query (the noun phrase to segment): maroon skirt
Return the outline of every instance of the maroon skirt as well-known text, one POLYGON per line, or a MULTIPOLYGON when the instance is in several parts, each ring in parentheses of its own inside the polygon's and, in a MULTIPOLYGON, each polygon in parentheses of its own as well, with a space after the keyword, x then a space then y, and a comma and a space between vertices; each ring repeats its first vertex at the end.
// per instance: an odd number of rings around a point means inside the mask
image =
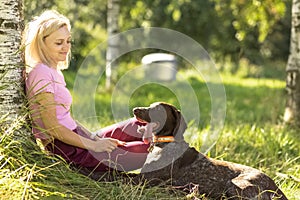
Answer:
MULTIPOLYGON (((126 146, 118 147, 110 153, 104 152, 95 152, 91 151, 64 143, 59 140, 55 139, 53 143, 48 144, 46 147, 47 150, 55 154, 60 156, 69 163, 77 167, 81 167, 89 169, 92 171, 102 171, 100 172, 108 171, 112 169, 120 171, 131 171, 142 167, 146 159, 148 152, 149 145, 144 143, 141 136, 137 131, 138 125, 144 125, 133 118, 120 123, 118 123, 100 130, 100 135, 103 137, 109 137, 117 139, 121 141, 126 141, 126 146)), ((74 131, 79 135, 88 138, 85 132, 78 126, 74 131)))

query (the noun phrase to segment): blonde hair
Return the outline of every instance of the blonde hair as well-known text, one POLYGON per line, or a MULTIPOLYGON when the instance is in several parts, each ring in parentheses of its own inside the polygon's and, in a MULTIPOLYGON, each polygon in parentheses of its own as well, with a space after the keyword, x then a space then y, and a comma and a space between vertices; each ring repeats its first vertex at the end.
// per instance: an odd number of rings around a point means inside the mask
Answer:
MULTIPOLYGON (((42 63, 50 67, 54 62, 51 58, 47 56, 46 46, 44 39, 52 33, 65 25, 70 32, 71 28, 70 21, 66 17, 56 11, 52 10, 48 10, 43 12, 40 16, 34 17, 32 21, 28 23, 27 27, 25 29, 23 36, 23 41, 22 41, 24 49, 24 55, 26 67, 26 71, 28 72, 35 66, 39 63, 42 63)), ((68 68, 70 57, 71 51, 69 51, 66 61, 62 61, 58 63, 57 68, 61 70, 68 68)))

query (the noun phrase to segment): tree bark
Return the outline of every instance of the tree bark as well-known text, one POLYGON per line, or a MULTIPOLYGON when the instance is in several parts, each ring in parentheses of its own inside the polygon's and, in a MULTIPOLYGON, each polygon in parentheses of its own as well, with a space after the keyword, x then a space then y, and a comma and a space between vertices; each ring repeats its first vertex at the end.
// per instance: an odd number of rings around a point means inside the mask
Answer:
POLYGON ((291 33, 290 46, 290 53, 286 69, 286 87, 287 93, 286 106, 284 116, 284 122, 291 123, 296 125, 300 125, 300 73, 299 75, 300 69, 300 0, 293 0, 292 9, 291 33))
POLYGON ((23 27, 23 9, 22 0, 0 0, 0 118, 6 117, 6 122, 11 123, 18 119, 24 104, 24 81, 22 77, 22 73, 24 68, 23 60, 21 54, 20 48, 21 42, 21 38, 23 27))
POLYGON ((112 70, 113 66, 112 65, 113 59, 117 58, 119 51, 119 39, 116 34, 120 31, 119 30, 118 20, 120 9, 120 1, 118 0, 108 0, 107 9, 108 7, 107 14, 107 23, 108 43, 106 55, 106 88, 110 88, 111 87, 112 75, 112 70))

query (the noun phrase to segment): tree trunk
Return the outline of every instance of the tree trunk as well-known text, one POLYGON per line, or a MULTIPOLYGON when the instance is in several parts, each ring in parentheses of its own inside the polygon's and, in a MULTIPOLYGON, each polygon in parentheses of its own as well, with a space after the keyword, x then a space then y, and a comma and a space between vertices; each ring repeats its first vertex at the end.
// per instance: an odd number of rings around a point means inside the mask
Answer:
POLYGON ((292 9, 291 35, 290 49, 290 53, 286 69, 287 74, 286 77, 286 85, 287 95, 286 106, 284 116, 284 121, 290 123, 297 124, 295 125, 300 125, 300 78, 299 74, 300 70, 300 1, 296 0, 293 0, 292 9))
POLYGON ((21 110, 24 104, 24 82, 22 78, 22 73, 24 66, 22 58, 20 49, 22 29, 23 29, 23 13, 22 0, 0 0, 0 118, 6 117, 6 122, 11 123, 18 119, 20 115, 21 110))
POLYGON ((111 87, 112 75, 112 70, 113 66, 112 65, 113 59, 117 58, 119 51, 119 39, 116 35, 119 31, 118 19, 120 10, 120 1, 118 0, 108 0, 107 9, 108 7, 107 14, 107 23, 108 43, 106 55, 106 88, 110 88, 111 87))

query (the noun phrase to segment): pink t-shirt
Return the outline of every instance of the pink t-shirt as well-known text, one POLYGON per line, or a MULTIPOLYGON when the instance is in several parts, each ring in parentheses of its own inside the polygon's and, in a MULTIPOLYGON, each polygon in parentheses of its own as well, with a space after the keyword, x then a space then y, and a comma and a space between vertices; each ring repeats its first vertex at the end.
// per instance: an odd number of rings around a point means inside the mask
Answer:
POLYGON ((26 80, 26 90, 28 98, 30 105, 31 116, 33 120, 33 132, 37 138, 44 139, 49 138, 42 132, 45 132, 44 125, 40 118, 37 110, 38 106, 35 102, 34 96, 42 92, 46 92, 53 93, 56 104, 56 115, 59 123, 69 129, 73 130, 77 127, 76 123, 72 117, 71 118, 70 107, 72 103, 72 97, 69 91, 66 87, 66 85, 63 74, 55 69, 49 67, 43 64, 39 64, 30 71, 26 80))

